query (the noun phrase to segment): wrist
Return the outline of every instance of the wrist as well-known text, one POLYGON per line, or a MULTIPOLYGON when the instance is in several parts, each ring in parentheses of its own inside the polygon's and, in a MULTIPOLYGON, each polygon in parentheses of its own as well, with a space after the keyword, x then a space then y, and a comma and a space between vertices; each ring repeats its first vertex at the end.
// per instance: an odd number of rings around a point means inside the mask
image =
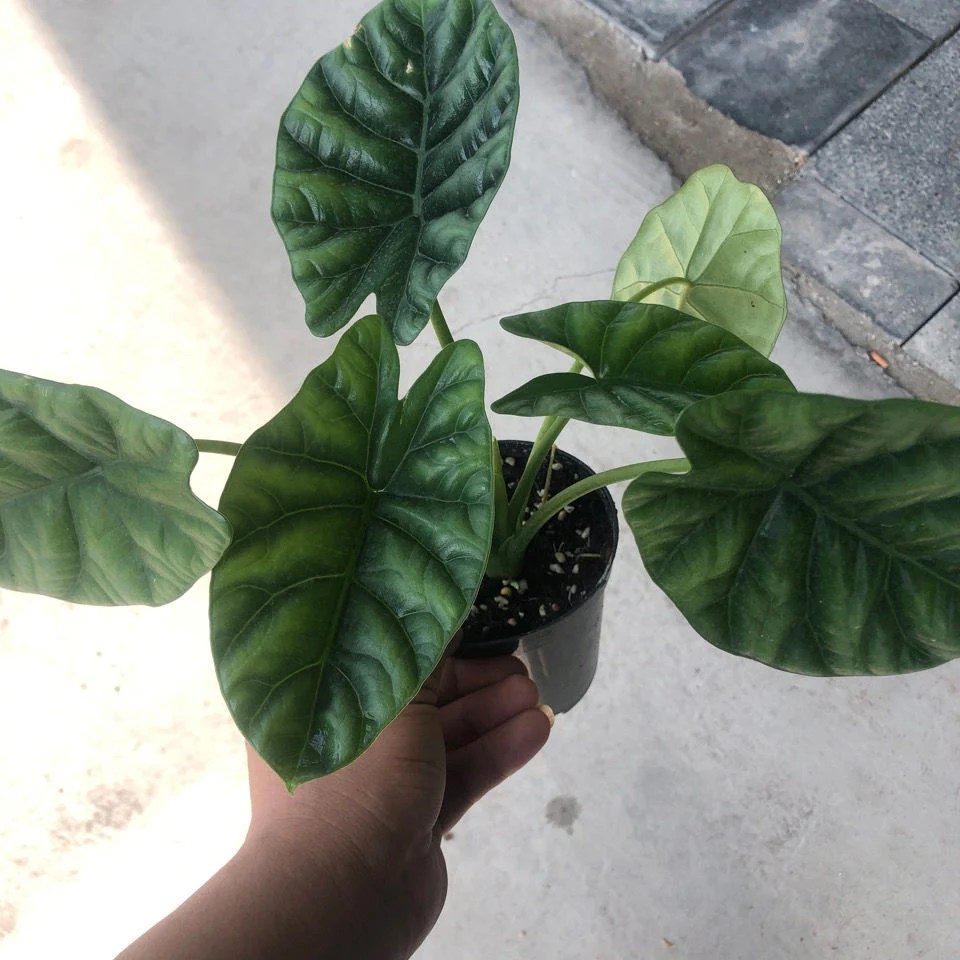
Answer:
POLYGON ((368 935, 370 924, 359 922, 364 899, 355 881, 347 879, 348 866, 331 855, 324 863, 315 852, 308 854, 268 830, 250 834, 235 856, 213 878, 169 916, 155 926, 122 954, 120 960, 238 960, 242 958, 282 957, 286 960, 340 960, 344 957, 361 957, 365 960, 394 960, 394 954, 381 952, 368 935))
MULTIPOLYGON (((241 868, 262 877, 296 917, 311 917, 314 930, 303 932, 328 948, 331 956, 350 956, 372 960, 409 960, 436 921, 446 896, 447 874, 439 844, 430 844, 415 853, 391 842, 360 844, 348 824, 309 833, 296 823, 277 820, 264 826, 254 825, 237 857, 241 868)), ((318 955, 326 960, 327 951, 318 955)))
POLYGON ((296 823, 280 821, 252 828, 229 869, 254 878, 267 901, 275 906, 277 927, 285 930, 283 940, 316 945, 315 960, 348 956, 373 960, 408 960, 436 920, 444 895, 423 896, 424 882, 422 862, 413 864, 386 846, 370 851, 351 841, 347 826, 320 837, 315 830, 308 834, 296 823))
POLYGON ((313 842, 295 842, 280 829, 250 830, 241 848, 226 868, 238 878, 238 883, 254 885, 279 936, 279 942, 308 946, 311 952, 291 950, 290 955, 326 960, 354 954, 356 943, 364 941, 359 915, 363 905, 362 871, 329 845, 313 842))

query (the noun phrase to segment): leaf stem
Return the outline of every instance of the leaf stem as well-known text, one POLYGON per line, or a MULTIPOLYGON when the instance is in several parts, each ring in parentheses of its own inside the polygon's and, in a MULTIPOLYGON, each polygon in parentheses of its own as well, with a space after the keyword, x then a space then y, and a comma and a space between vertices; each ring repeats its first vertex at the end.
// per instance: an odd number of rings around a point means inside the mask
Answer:
POLYGON ((430 321, 439 341, 441 349, 453 343, 454 339, 438 301, 435 301, 431 312, 430 321))
POLYGON ((199 452, 235 456, 239 453, 242 446, 241 444, 227 441, 202 439, 196 439, 195 442, 199 452))
POLYGON ((691 281, 684 277, 672 277, 659 281, 655 282, 644 287, 635 295, 630 295, 630 302, 641 302, 653 294, 666 287, 678 284, 682 284, 686 289, 692 286, 691 281))
MULTIPOLYGON (((543 421, 510 504, 509 521, 511 529, 519 528, 523 510, 527 503, 537 474, 543 461, 569 420, 556 417, 546 417, 543 421)), ((585 364, 580 360, 574 360, 569 372, 574 374, 581 373, 585 364)), ((549 485, 549 473, 546 481, 549 485)))
POLYGON ((546 417, 528 457, 521 477, 510 501, 508 517, 510 529, 517 530, 520 526, 524 509, 528 503, 538 472, 546 457, 569 420, 561 417, 546 417))
POLYGON ((546 503, 549 498, 549 491, 557 448, 555 443, 551 448, 547 460, 544 484, 540 497, 540 504, 541 508, 546 503))
POLYGON ((522 557, 536 536, 545 524, 563 508, 584 495, 614 483, 631 480, 645 473, 655 471, 669 473, 682 473, 688 471, 691 466, 686 458, 676 458, 636 463, 602 472, 575 483, 558 493, 536 512, 503 547, 512 556, 522 557))

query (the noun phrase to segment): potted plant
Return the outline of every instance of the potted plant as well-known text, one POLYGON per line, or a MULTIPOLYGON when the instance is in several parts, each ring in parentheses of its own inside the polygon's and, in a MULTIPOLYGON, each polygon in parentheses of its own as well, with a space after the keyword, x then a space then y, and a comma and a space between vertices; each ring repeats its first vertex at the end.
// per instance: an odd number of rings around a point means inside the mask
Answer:
POLYGON ((603 588, 617 542, 608 484, 629 480, 622 506, 650 575, 709 643, 781 669, 817 675, 897 673, 930 667, 960 655, 960 409, 912 400, 860 401, 799 393, 769 356, 785 317, 778 222, 764 195, 719 166, 702 170, 646 219, 621 260, 610 300, 565 304, 501 321, 508 333, 548 343, 573 358, 572 369, 532 379, 492 405, 500 413, 546 418, 533 445, 494 442, 484 406, 484 362, 476 343, 453 338, 437 298, 459 265, 508 167, 518 96, 517 54, 511 32, 488 0, 385 0, 368 13, 349 40, 316 63, 281 120, 272 212, 306 303, 306 323, 317 337, 345 331, 287 406, 243 443, 199 440, 96 389, 0 373, 0 585, 83 603, 157 605, 175 599, 211 568, 211 643, 222 691, 241 731, 291 788, 352 761, 414 696, 462 626, 467 655, 520 646, 546 685, 570 659, 580 664, 553 692, 573 704, 593 676, 603 588), (569 419, 676 436, 680 456, 596 473, 555 449, 569 419), (200 451, 236 456, 218 511, 195 499, 188 484, 200 451), (398 397, 400 353, 430 324, 439 350, 402 400, 398 397), (377 296, 377 313, 354 319, 370 293, 377 296))

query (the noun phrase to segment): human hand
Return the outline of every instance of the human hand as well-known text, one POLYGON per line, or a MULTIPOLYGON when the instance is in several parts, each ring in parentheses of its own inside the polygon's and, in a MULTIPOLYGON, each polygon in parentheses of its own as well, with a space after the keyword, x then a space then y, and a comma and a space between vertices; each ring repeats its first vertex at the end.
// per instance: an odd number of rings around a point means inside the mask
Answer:
POLYGON ((446 872, 440 839, 480 797, 531 759, 547 741, 553 716, 538 709, 538 692, 521 662, 511 656, 487 660, 446 660, 416 698, 359 759, 332 775, 300 785, 291 796, 278 776, 249 749, 252 819, 247 845, 291 858, 308 882, 327 883, 333 875, 344 894, 337 908, 341 919, 356 926, 349 947, 354 957, 408 958, 436 922, 446 895, 446 872))
POLYGON ((518 659, 508 657, 473 661, 446 660, 416 698, 357 761, 330 776, 303 784, 291 796, 280 779, 252 750, 248 750, 252 815, 248 836, 236 856, 199 891, 122 953, 121 960, 261 960, 268 958, 324 960, 407 960, 435 923, 446 895, 446 870, 440 846, 441 837, 481 796, 532 758, 548 739, 551 720, 537 708, 538 692, 518 659))

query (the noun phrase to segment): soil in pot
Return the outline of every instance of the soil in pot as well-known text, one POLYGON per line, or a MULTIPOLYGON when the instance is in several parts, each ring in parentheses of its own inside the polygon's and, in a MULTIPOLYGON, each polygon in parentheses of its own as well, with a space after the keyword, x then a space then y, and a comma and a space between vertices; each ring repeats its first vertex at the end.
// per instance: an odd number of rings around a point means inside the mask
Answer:
MULTIPOLYGON (((485 578, 463 629, 463 639, 457 656, 492 656, 515 652, 526 660, 545 700, 560 713, 581 698, 596 671, 603 593, 617 546, 618 530, 616 509, 608 491, 600 490, 579 499, 548 521, 529 547, 522 574, 515 579, 485 578)), ((541 469, 526 511, 536 511, 547 497, 594 473, 579 460, 560 450, 541 469)), ((532 444, 520 441, 500 441, 504 478, 511 495, 519 480, 532 444)))

